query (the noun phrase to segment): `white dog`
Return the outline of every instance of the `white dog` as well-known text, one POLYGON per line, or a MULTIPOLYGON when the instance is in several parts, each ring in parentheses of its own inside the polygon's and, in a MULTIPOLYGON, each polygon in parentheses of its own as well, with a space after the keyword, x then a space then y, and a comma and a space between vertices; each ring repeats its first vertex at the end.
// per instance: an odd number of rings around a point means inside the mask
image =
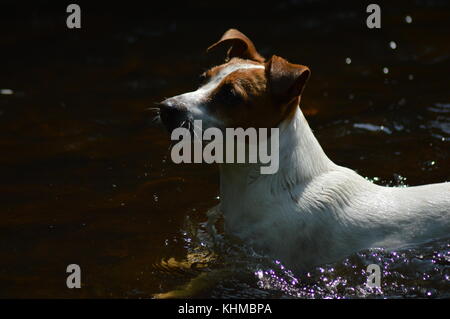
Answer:
POLYGON ((395 248, 410 244, 448 236, 450 228, 450 183, 444 183, 402 188, 384 187, 373 184, 349 169, 334 164, 326 155, 316 139, 299 107, 301 94, 311 72, 306 66, 292 64, 275 55, 268 62, 257 52, 252 42, 239 31, 231 29, 216 43, 208 49, 225 45, 229 46, 227 62, 204 73, 206 83, 196 91, 176 96, 165 100, 160 105, 162 121, 170 131, 184 123, 198 118, 208 125, 223 129, 227 127, 260 128, 278 127, 280 136, 279 171, 271 175, 260 175, 259 164, 220 164, 221 211, 224 217, 226 231, 238 237, 257 250, 280 260, 289 267, 296 269, 305 269, 318 264, 330 262, 362 249, 374 247, 395 248))

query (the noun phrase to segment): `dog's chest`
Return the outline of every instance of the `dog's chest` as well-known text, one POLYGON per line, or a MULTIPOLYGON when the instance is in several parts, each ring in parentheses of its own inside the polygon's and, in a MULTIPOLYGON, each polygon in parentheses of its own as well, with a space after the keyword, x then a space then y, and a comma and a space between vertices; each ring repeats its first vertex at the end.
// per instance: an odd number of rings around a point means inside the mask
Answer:
POLYGON ((222 180, 221 191, 221 209, 224 215, 225 226, 226 232, 236 236, 255 247, 260 247, 267 252, 280 252, 284 250, 284 247, 291 247, 302 242, 306 243, 310 234, 316 231, 319 226, 319 222, 312 220, 308 220, 308 215, 302 213, 302 207, 292 199, 289 191, 281 189, 269 179, 253 184, 244 186, 240 183, 228 183, 228 180, 222 180))

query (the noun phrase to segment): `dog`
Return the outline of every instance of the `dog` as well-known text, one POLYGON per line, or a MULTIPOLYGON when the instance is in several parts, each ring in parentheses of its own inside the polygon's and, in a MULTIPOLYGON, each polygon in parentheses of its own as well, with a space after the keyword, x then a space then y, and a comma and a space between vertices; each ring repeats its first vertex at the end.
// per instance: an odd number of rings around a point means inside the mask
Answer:
POLYGON ((204 83, 195 91, 175 96, 164 100, 159 104, 161 120, 169 131, 194 120, 202 120, 205 127, 216 127, 222 130, 229 127, 279 128, 279 169, 275 174, 261 175, 258 164, 220 164, 220 209, 223 215, 225 232, 237 237, 255 250, 279 260, 292 269, 305 270, 317 265, 332 262, 363 249, 376 248, 395 249, 448 236, 450 228, 450 182, 400 188, 379 186, 365 179, 352 170, 335 164, 327 157, 308 124, 300 108, 301 96, 311 72, 308 66, 293 64, 274 54, 268 61, 258 53, 252 41, 237 29, 229 29, 220 40, 209 47, 207 51, 222 47, 228 47, 225 63, 212 68, 203 74, 204 83))

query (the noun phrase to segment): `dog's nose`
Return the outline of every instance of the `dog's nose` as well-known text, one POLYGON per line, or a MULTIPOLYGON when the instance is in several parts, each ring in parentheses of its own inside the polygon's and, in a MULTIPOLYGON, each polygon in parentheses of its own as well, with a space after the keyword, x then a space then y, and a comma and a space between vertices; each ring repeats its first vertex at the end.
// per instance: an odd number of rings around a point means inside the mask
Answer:
POLYGON ((158 103, 158 105, 161 110, 173 107, 174 105, 173 101, 169 98, 170 99, 166 99, 161 102, 158 103))
POLYGON ((159 103, 161 119, 164 125, 170 134, 175 128, 182 126, 186 118, 186 110, 178 103, 172 98, 169 98, 159 103))

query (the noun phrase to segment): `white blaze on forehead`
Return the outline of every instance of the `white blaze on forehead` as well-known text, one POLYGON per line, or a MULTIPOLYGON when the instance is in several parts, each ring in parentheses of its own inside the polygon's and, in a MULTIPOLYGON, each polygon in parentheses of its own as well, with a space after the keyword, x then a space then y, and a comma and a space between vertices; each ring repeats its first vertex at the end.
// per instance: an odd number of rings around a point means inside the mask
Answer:
POLYGON ((209 91, 215 89, 217 86, 225 77, 238 70, 247 69, 257 68, 258 69, 264 69, 264 66, 260 65, 250 64, 232 64, 228 66, 219 71, 216 75, 211 78, 210 81, 200 88, 198 89, 201 90, 207 90, 209 91))
POLYGON ((183 103, 187 109, 195 118, 199 119, 206 120, 212 123, 219 123, 221 119, 216 119, 212 118, 206 113, 204 108, 202 107, 202 103, 205 99, 221 82, 225 77, 238 70, 249 69, 262 69, 266 68, 262 65, 239 63, 235 64, 232 64, 225 67, 216 74, 205 84, 199 88, 195 91, 190 92, 186 93, 173 97, 183 103))
POLYGON ((187 107, 193 107, 198 106, 197 104, 219 85, 224 78, 234 72, 238 70, 255 68, 258 69, 264 69, 264 66, 260 65, 250 64, 231 64, 221 70, 215 75, 205 84, 199 88, 195 91, 190 92, 176 96, 181 99, 182 99, 186 102, 191 102, 192 104, 187 107))

